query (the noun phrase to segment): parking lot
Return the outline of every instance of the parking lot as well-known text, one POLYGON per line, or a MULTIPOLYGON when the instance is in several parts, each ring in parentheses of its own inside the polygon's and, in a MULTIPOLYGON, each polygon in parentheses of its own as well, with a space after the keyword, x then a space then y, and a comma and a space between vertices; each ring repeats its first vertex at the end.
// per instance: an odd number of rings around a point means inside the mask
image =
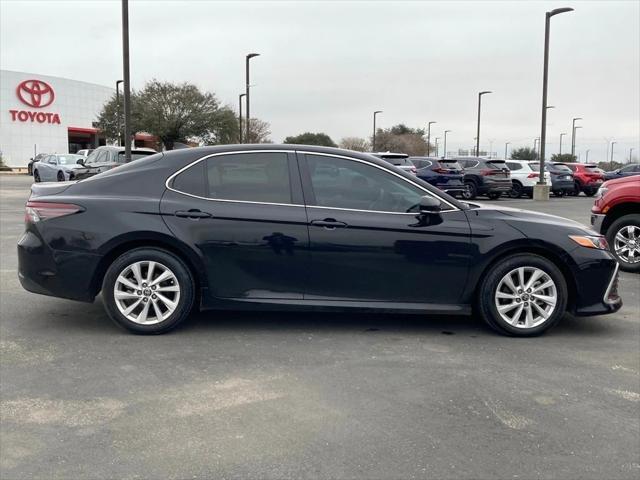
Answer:
MULTIPOLYGON (((154 337, 133 336, 111 324, 98 298, 92 306, 24 292, 17 279, 16 244, 23 230, 24 205, 32 178, 22 175, 1 175, 0 180, 0 270, 1 274, 0 337, 1 426, 0 431, 0 478, 365 478, 639 478, 640 466, 640 276, 622 272, 619 288, 626 305, 614 315, 578 319, 567 317, 554 329, 540 338, 516 339, 496 335, 474 317, 429 318, 409 315, 209 312, 197 315, 172 334, 154 337)), ((543 201, 500 199, 499 204, 556 214, 587 224, 593 199, 584 196, 543 201)))

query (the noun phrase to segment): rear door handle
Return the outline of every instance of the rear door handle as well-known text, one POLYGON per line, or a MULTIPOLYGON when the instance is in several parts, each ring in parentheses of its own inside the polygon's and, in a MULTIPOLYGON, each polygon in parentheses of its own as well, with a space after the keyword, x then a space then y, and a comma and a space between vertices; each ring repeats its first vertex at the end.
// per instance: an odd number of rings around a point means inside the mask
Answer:
POLYGON ((347 223, 337 221, 333 219, 325 219, 323 220, 314 220, 309 223, 314 226, 323 227, 326 229, 344 228, 347 227, 347 223))
POLYGON ((187 218, 193 219, 208 218, 212 217, 211 213, 201 211, 196 209, 192 209, 187 211, 176 211, 175 214, 176 217, 187 218))

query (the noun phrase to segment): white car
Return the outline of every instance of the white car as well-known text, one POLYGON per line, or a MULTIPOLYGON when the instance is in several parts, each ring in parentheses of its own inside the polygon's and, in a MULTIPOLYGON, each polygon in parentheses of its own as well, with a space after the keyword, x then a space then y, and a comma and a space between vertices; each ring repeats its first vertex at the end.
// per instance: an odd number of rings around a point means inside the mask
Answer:
MULTIPOLYGON (((509 196, 512 198, 519 198, 523 195, 533 196, 533 187, 539 180, 539 164, 537 161, 519 160, 507 160, 506 163, 511 172, 511 177, 513 186, 509 196)), ((545 182, 551 186, 551 177, 549 172, 545 171, 544 174, 545 182)))
POLYGON ((86 158, 94 149, 81 149, 76 152, 77 155, 81 155, 86 158))

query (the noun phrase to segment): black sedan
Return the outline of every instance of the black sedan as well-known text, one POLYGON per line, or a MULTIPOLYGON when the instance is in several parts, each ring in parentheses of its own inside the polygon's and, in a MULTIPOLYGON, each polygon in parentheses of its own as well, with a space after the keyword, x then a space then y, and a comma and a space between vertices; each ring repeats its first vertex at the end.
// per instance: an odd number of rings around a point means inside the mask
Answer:
POLYGON ((417 170, 416 175, 423 180, 440 189, 454 196, 461 194, 466 190, 464 179, 464 171, 457 160, 433 158, 427 157, 409 157, 409 159, 415 166, 417 170))
POLYGON ((613 313, 623 304, 617 293, 617 265, 601 235, 566 219, 526 211, 461 203, 411 174, 370 155, 330 148, 287 145, 239 145, 189 149, 157 154, 78 182, 34 184, 26 208, 26 229, 18 244, 20 282, 28 291, 90 302, 101 292, 109 317, 134 333, 153 334, 169 331, 183 321, 193 309, 351 309, 412 312, 422 314, 470 314, 474 306, 486 322, 499 332, 520 336, 538 335, 557 323, 567 310, 577 316, 613 313))

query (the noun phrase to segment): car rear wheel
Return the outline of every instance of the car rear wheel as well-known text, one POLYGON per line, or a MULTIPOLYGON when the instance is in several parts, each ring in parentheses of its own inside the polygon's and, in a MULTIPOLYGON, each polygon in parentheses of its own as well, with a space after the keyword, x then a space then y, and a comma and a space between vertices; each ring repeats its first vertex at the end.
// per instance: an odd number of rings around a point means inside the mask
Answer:
POLYGON ((65 181, 65 177, 62 171, 59 171, 57 174, 57 180, 58 182, 62 182, 65 181))
POLYGON ((590 197, 594 196, 597 190, 593 189, 585 189, 584 192, 586 196, 590 197))
POLYGON ((504 259, 492 267, 485 277, 480 287, 478 299, 480 313, 488 325, 500 333, 513 336, 538 336, 555 325, 562 317, 565 311, 567 302, 567 286, 563 275, 553 263, 541 256, 530 254, 515 254, 504 259))
POLYGON ((105 276, 102 289, 105 308, 110 318, 118 325, 134 333, 141 334, 157 334, 164 333, 174 328, 187 318, 193 306, 195 295, 194 280, 188 268, 179 258, 164 250, 153 248, 139 248, 123 254, 112 263, 105 276))
POLYGON ((516 199, 521 197, 523 192, 523 187, 521 183, 517 181, 513 181, 512 188, 512 189, 509 193, 509 197, 512 198, 516 199))
POLYGON ((553 191, 554 196, 555 196, 560 198, 565 196, 565 191, 563 190, 555 190, 557 191, 553 191))
POLYGON ((477 194, 477 188, 474 182, 465 182, 465 190, 462 191, 462 197, 466 200, 472 200, 476 198, 477 194))
POLYGON ((41 181, 39 172, 37 171, 39 170, 34 170, 33 177, 34 175, 34 182, 39 183, 41 181))
POLYGON ((640 272, 640 214, 631 214, 619 218, 607 229, 607 238, 612 252, 618 261, 622 270, 630 272, 640 272))

